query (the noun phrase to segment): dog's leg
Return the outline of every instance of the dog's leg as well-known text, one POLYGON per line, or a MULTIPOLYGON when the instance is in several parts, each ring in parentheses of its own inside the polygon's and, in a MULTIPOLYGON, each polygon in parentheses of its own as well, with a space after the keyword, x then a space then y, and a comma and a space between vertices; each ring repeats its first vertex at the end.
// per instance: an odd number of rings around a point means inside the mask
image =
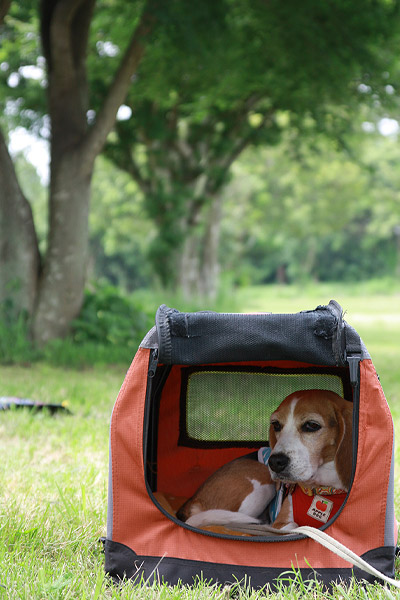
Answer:
POLYGON ((186 520, 186 524, 187 524, 193 527, 198 527, 210 525, 227 525, 236 523, 243 524, 258 524, 262 521, 254 517, 242 513, 219 509, 211 509, 193 515, 186 520))
POLYGON ((253 490, 243 501, 238 510, 238 513, 247 515, 251 517, 259 517, 274 497, 276 493, 276 489, 275 484, 261 484, 257 479, 249 479, 253 486, 253 490))
POLYGON ((284 500, 280 511, 276 519, 273 524, 273 528, 282 530, 283 531, 289 531, 299 526, 294 522, 293 509, 292 496, 289 494, 284 500))
MULTIPOLYGON (((209 525, 223 525, 231 523, 242 523, 246 524, 253 523, 261 523, 261 520, 257 518, 265 509, 275 495, 276 491, 274 484, 262 484, 254 479, 250 479, 254 490, 248 494, 239 507, 238 511, 232 511, 220 509, 214 509, 193 513, 185 522, 194 527, 209 525)), ((192 509, 196 510, 196 505, 192 509)))

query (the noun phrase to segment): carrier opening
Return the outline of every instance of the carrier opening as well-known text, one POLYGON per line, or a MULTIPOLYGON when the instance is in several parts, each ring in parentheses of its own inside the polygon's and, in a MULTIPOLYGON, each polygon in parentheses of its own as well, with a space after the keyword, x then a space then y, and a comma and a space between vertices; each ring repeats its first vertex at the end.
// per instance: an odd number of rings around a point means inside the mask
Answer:
MULTIPOLYGON (((253 461, 259 459, 258 450, 270 446, 269 433, 271 415, 289 394, 307 390, 324 390, 336 394, 348 402, 353 402, 348 367, 319 367, 286 363, 280 367, 272 364, 236 364, 197 366, 159 366, 155 375, 150 398, 147 404, 148 416, 145 437, 146 471, 148 489, 164 511, 174 518, 184 504, 209 477, 222 466, 239 457, 253 461)), ((238 536, 238 531, 230 531, 223 527, 205 526, 205 530, 219 535, 229 533, 238 536)), ((320 499, 313 503, 315 510, 324 508, 320 499)), ((333 503, 329 500, 327 505, 333 517, 333 503)), ((325 524, 330 519, 326 519, 320 523, 325 524)))

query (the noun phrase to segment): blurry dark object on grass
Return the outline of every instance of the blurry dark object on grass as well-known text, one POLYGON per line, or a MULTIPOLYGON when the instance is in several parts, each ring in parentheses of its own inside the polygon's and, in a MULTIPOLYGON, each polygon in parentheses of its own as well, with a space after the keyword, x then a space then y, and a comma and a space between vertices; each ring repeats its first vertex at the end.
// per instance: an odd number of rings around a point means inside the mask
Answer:
POLYGON ((52 414, 59 411, 64 411, 71 415, 71 411, 67 408, 66 403, 58 404, 47 403, 39 402, 29 399, 10 396, 4 396, 0 398, 0 410, 8 410, 14 407, 17 408, 28 408, 37 411, 41 410, 46 409, 52 414))

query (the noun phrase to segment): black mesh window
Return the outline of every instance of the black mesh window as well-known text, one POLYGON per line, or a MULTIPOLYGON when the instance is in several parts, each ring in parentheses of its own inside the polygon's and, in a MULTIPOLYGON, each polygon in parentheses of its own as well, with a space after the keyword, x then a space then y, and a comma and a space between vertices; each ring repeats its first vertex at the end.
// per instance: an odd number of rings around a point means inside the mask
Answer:
POLYGON ((349 397, 347 383, 344 369, 324 371, 308 370, 275 371, 222 368, 204 368, 200 369, 183 369, 183 380, 181 406, 180 444, 198 447, 230 446, 234 445, 255 447, 267 442, 270 416, 285 397, 296 390, 315 389, 325 389, 333 391, 343 397, 349 397))

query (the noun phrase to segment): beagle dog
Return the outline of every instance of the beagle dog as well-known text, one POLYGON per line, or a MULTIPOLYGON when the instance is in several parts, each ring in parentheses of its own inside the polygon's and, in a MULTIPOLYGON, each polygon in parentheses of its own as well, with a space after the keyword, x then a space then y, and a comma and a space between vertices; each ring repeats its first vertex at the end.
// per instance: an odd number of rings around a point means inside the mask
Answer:
POLYGON ((306 524, 318 527, 329 520, 339 509, 349 489, 352 465, 352 404, 331 391, 314 389, 295 392, 287 396, 270 417, 269 447, 261 448, 258 454, 258 461, 245 456, 234 460, 220 468, 205 481, 195 493, 178 511, 177 517, 191 526, 245 524, 266 522, 265 511, 270 504, 269 521, 274 529, 287 530, 306 524))

